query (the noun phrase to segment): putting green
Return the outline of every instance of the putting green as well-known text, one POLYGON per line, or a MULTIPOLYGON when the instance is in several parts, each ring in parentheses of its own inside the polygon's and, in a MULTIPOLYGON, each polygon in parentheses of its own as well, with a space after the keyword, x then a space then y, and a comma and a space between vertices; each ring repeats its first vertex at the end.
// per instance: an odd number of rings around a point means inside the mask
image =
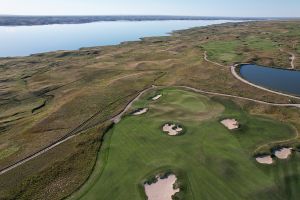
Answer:
POLYGON ((287 165, 285 162, 270 166, 259 165, 251 155, 257 146, 273 141, 293 137, 293 130, 288 126, 272 120, 250 115, 229 101, 221 100, 214 100, 196 93, 170 88, 158 91, 164 95, 155 102, 150 100, 154 93, 145 94, 142 99, 135 103, 132 109, 146 107, 150 109, 146 114, 139 116, 125 116, 120 123, 111 129, 107 134, 96 165, 95 170, 90 179, 74 197, 76 199, 97 199, 106 200, 124 199, 137 200, 145 198, 143 191, 142 184, 146 177, 168 169, 174 170, 185 187, 182 194, 185 199, 277 199, 286 198, 287 192, 279 186, 284 184, 284 174, 278 171, 287 165), (162 124, 171 121, 184 125, 185 135, 171 137, 161 131, 162 124), (218 121, 226 117, 237 119, 241 124, 241 128, 231 132, 218 121))

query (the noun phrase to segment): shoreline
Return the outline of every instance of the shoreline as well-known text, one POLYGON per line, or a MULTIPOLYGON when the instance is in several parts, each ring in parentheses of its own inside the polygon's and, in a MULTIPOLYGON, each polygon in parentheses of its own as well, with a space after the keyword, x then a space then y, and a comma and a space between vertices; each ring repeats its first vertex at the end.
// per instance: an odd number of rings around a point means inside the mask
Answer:
POLYGON ((192 16, 170 15, 64 15, 66 16, 60 15, 31 15, 33 16, 27 15, 0 15, 0 26, 34 26, 41 25, 64 24, 80 24, 98 22, 103 22, 126 21, 155 21, 178 20, 189 20, 193 21, 198 20, 276 20, 280 19, 284 20, 288 19, 292 20, 298 18, 285 18, 263 17, 236 17, 228 16, 230 17, 220 16, 192 16))
MULTIPOLYGON (((222 65, 222 64, 212 61, 208 59, 207 53, 205 50, 204 55, 204 60, 220 67, 229 68, 233 76, 240 81, 247 84, 251 86, 268 92, 279 95, 296 99, 300 100, 300 96, 279 91, 272 89, 267 88, 259 85, 257 85, 243 78, 240 73, 237 69, 240 69, 241 66, 246 65, 251 65, 251 63, 238 63, 231 66, 222 65)), ((264 67, 277 69, 291 71, 300 71, 300 70, 293 68, 295 69, 287 68, 274 67, 262 66, 264 67)), ((298 106, 296 107, 300 107, 300 106, 298 106)))
MULTIPOLYGON (((99 23, 106 22, 157 22, 178 21, 222 21, 219 23, 206 25, 202 25, 185 28, 174 29, 163 33, 161 35, 151 36, 142 36, 138 38, 131 40, 124 40, 119 42, 117 41, 113 43, 109 44, 99 45, 96 44, 92 46, 83 46, 73 49, 75 48, 66 49, 60 48, 62 49, 51 50, 42 52, 30 53, 25 55, 7 56, 0 56, 0 59, 4 59, 25 58, 35 56, 40 56, 46 54, 51 54, 63 52, 75 52, 86 51, 91 50, 97 48, 101 48, 106 47, 123 45, 132 42, 141 42, 146 39, 159 39, 163 37, 170 37, 174 35, 175 34, 181 34, 182 32, 191 30, 191 29, 208 27, 213 26, 223 25, 228 23, 232 23, 236 24, 240 23, 251 22, 251 20, 225 20, 221 19, 212 20, 208 20, 202 19, 204 20, 153 20, 145 21, 147 20, 141 21, 124 21, 126 20, 120 21, 99 21, 86 23, 72 24, 56 24, 40 25, 26 26, 28 25, 20 26, 1 26, 0 24, 0 28, 10 28, 8 27, 17 28, 25 27, 44 26, 52 26, 59 25, 63 26, 70 25, 82 25, 99 23)), ((254 23, 255 21, 252 20, 254 23)))
MULTIPOLYGON (((250 64, 242 63, 244 64, 237 64, 230 67, 232 75, 236 78, 242 82, 247 84, 249 85, 265 91, 270 92, 275 94, 284 96, 297 99, 300 100, 300 96, 298 96, 295 94, 286 93, 282 91, 279 91, 274 89, 263 87, 265 86, 258 85, 247 80, 242 76, 238 70, 243 66, 246 65, 252 65, 250 64)), ((267 68, 272 68, 276 69, 292 71, 298 71, 300 70, 292 69, 286 69, 275 67, 269 67, 267 68)), ((265 65, 264 67, 266 67, 265 65)))

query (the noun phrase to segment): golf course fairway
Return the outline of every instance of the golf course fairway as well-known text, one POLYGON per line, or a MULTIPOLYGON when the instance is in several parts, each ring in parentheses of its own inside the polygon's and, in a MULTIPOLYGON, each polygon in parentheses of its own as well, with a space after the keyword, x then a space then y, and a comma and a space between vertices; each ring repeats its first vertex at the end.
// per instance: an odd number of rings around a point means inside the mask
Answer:
POLYGON ((175 88, 167 88, 151 91, 143 95, 133 106, 132 111, 141 108, 149 108, 148 112, 142 115, 136 116, 129 114, 107 132, 93 173, 83 187, 70 199, 133 200, 147 199, 144 192, 144 182, 151 177, 163 172, 172 171, 178 178, 181 192, 177 194, 176 199, 269 199, 285 199, 297 194, 297 188, 286 186, 294 173, 299 172, 297 162, 299 157, 296 152, 289 160, 277 160, 271 165, 262 165, 256 162, 253 153, 258 146, 274 141, 288 139, 294 137, 294 132, 290 125, 262 117, 251 115, 231 101, 215 97, 211 98, 192 92, 175 88), (165 123, 173 123, 180 124, 184 130, 183 135, 171 136, 163 132, 162 128, 165 123), (240 124, 240 128, 236 130, 229 130, 219 122, 225 118, 236 119, 240 124), (158 100, 153 102, 152 98, 159 94, 163 96, 158 100))

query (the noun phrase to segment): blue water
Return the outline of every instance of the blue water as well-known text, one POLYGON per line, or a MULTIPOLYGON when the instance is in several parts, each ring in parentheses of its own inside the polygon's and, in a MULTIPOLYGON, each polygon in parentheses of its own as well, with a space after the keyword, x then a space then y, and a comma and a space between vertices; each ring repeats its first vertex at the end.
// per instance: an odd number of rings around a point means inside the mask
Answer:
POLYGON ((242 77, 250 82, 270 89, 300 96, 300 71, 286 70, 282 69, 265 67, 256 65, 243 65, 240 70, 240 73, 242 77))
POLYGON ((0 27, 0 57, 13 56, 24 56, 36 53, 46 52, 58 50, 71 50, 78 49, 82 47, 87 47, 119 44, 121 42, 138 40, 139 38, 153 36, 164 36, 173 31, 177 30, 223 23, 231 21, 225 20, 199 20, 195 21, 124 21, 104 22, 100 22, 84 24, 66 25, 67 24, 57 25, 27 26, 9 27, 0 27))

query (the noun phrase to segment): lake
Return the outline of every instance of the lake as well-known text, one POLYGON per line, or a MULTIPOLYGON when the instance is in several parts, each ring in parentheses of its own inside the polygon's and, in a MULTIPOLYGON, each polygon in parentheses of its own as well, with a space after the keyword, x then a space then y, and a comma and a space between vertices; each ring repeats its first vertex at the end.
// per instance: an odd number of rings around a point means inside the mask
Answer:
POLYGON ((256 65, 250 64, 252 65, 242 65, 240 69, 240 73, 242 77, 250 82, 264 87, 270 89, 283 92, 285 93, 292 94, 299 96, 300 96, 300 71, 288 70, 281 69, 277 68, 273 68, 256 65))
POLYGON ((82 24, 40 25, 42 26, 22 26, 10 27, 0 26, 0 57, 25 56, 32 54, 60 50, 73 50, 85 47, 112 45, 118 44, 125 41, 135 41, 142 37, 159 36, 165 36, 175 30, 185 29, 229 22, 233 22, 228 20, 183 20, 179 21, 173 20, 175 21, 123 21, 101 22, 82 24))

